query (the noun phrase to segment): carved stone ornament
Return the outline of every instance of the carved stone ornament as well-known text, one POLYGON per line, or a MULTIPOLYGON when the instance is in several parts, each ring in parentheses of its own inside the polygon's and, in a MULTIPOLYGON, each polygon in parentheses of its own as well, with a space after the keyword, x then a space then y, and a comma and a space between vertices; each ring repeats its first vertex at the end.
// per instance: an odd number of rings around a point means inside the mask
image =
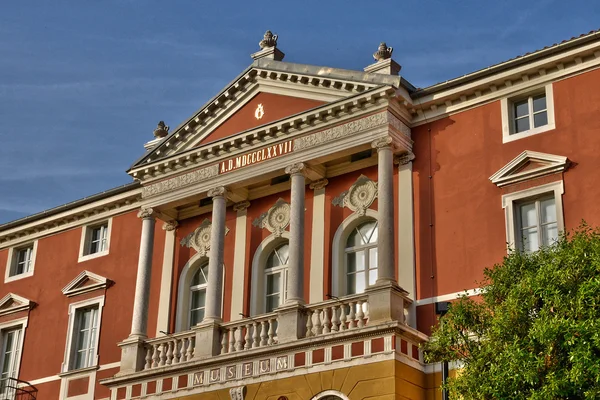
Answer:
POLYGON ((230 394, 231 400, 244 400, 247 392, 246 386, 240 386, 242 387, 231 388, 229 392, 230 394))
POLYGON ((147 219, 154 218, 154 210, 151 208, 143 208, 138 212, 137 217, 143 219, 147 219))
POLYGON ((375 139, 371 144, 372 148, 374 148, 378 150, 390 147, 392 146, 393 140, 390 136, 385 136, 375 139))
POLYGON ((285 168, 286 175, 287 174, 293 175, 295 174, 302 173, 306 169, 304 163, 295 163, 297 164, 293 164, 285 168))
POLYGON ((240 202, 234 204, 233 206, 233 210, 237 212, 240 211, 245 211, 251 204, 248 200, 240 202))
POLYGON ((373 54, 374 59, 378 62, 381 61, 391 58, 393 52, 393 48, 392 47, 388 47, 385 42, 381 42, 379 46, 377 51, 373 54))
POLYGON ((400 154, 394 158, 394 163, 400 165, 405 165, 415 159, 415 155, 411 152, 405 152, 401 154, 400 154))
POLYGON ((208 197, 212 197, 225 196, 227 193, 227 189, 223 186, 219 186, 209 190, 208 191, 207 193, 208 197))
MULTIPOLYGON (((180 244, 196 250, 196 252, 202 256, 208 255, 210 248, 211 234, 211 230, 212 224, 208 219, 204 219, 195 231, 191 233, 181 240, 180 244)), ((226 234, 230 231, 226 227, 225 234, 226 234)))
POLYGON ((267 30, 264 35, 263 39, 259 43, 260 49, 264 49, 268 47, 276 47, 277 43, 278 35, 274 34, 269 30, 267 30))
POLYGON ((329 181, 326 179, 321 179, 310 183, 309 188, 315 190, 319 190, 324 188, 328 185, 329 181))
POLYGON ((155 129, 153 133, 156 138, 162 138, 168 135, 169 130, 169 126, 165 125, 164 121, 159 121, 159 122, 156 129, 155 129))
POLYGON ((361 216, 365 215, 367 210, 372 204, 377 197, 378 189, 378 184, 362 174, 353 185, 349 189, 333 199, 332 204, 335 206, 346 207, 361 216))
POLYGON ((276 203, 266 212, 253 221, 253 226, 267 229, 277 237, 280 237, 289 225, 290 221, 290 205, 281 198, 276 201, 276 203))
POLYGON ((162 229, 166 231, 173 231, 177 228, 178 224, 178 222, 174 220, 172 221, 164 222, 162 229))

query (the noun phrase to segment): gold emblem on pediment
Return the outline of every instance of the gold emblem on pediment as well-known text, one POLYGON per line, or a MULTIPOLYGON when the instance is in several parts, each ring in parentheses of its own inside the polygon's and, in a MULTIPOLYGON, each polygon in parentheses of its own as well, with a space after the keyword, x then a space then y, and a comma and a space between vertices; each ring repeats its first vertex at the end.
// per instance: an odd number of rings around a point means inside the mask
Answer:
POLYGON ((259 120, 263 117, 265 113, 263 105, 262 104, 258 104, 254 114, 256 119, 259 120))

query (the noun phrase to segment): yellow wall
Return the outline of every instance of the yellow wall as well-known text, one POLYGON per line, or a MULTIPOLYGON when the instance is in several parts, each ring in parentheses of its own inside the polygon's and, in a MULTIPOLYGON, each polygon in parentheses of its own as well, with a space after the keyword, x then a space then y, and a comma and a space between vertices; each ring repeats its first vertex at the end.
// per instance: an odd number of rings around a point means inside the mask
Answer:
MULTIPOLYGON (((382 362, 344 368, 247 385, 247 391, 246 400, 277 400, 280 396, 284 396, 291 400, 309 400, 314 396, 326 390, 336 390, 348 396, 350 400, 372 399, 393 400, 401 399, 420 400, 437 400, 442 398, 439 389, 441 377, 440 373, 427 375, 398 361, 391 360, 382 362)), ((190 400, 231 400, 227 389, 189 396, 181 399, 190 400)))

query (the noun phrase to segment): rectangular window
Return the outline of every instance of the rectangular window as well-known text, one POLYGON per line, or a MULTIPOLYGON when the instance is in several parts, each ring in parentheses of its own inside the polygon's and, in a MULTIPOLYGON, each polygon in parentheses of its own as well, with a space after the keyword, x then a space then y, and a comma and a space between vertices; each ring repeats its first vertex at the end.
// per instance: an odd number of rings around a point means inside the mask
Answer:
POLYGON ((20 325, 18 328, 14 328, 3 330, 1 334, 2 341, 1 345, 0 362, 1 369, 0 380, 0 394, 6 395, 6 398, 11 398, 10 396, 14 394, 13 389, 16 385, 16 382, 11 382, 11 378, 17 378, 18 372, 17 368, 19 363, 22 328, 20 325))
POLYGON ((553 90, 552 84, 548 84, 543 87, 539 88, 530 89, 525 92, 518 93, 511 97, 501 98, 502 118, 503 143, 505 143, 547 131, 555 128, 554 113, 553 90))
POLYGON ((90 245, 88 254, 92 254, 101 252, 107 250, 107 243, 108 223, 100 226, 92 228, 91 229, 90 245))
POLYGON ((558 239, 558 225, 555 197, 547 197, 520 203, 518 205, 519 213, 518 211, 519 243, 520 250, 527 252, 532 252, 537 250, 542 246, 547 246, 552 244, 558 239))
POLYGON ((71 361, 69 369, 72 370, 89 367, 95 365, 98 324, 98 316, 99 308, 97 304, 93 306, 77 309, 75 315, 74 328, 72 336, 71 351, 71 361))
POLYGON ((13 263, 13 267, 10 276, 14 276, 24 274, 30 272, 32 268, 33 250, 33 245, 25 248, 19 249, 15 251, 15 259, 13 263))

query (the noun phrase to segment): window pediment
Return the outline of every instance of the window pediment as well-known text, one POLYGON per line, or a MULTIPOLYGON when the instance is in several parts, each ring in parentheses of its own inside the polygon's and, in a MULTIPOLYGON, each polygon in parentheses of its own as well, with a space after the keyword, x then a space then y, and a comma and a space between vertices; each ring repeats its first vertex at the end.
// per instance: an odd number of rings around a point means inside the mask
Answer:
MULTIPOLYGON (((193 248, 201 256, 206 256, 209 254, 210 246, 211 234, 211 230, 212 224, 210 220, 204 219, 200 225, 196 229, 181 240, 180 244, 189 248, 193 248)), ((225 236, 229 232, 229 228, 225 227, 225 236)))
POLYGON ((563 171, 567 169, 569 162, 567 157, 525 150, 515 158, 490 177, 490 181, 500 187, 563 171))
POLYGON ((35 303, 32 301, 21 296, 17 295, 13 293, 9 293, 0 300, 0 316, 2 316, 22 311, 28 310, 34 307, 35 303))
POLYGON ((112 283, 109 279, 88 271, 84 270, 74 279, 65 286, 62 290, 63 294, 70 297, 90 292, 94 290, 106 288, 112 283))
POLYGON ((359 215, 364 216, 367 210, 372 204, 377 197, 378 193, 378 187, 377 182, 372 181, 371 179, 363 175, 361 175, 351 187, 346 191, 342 193, 333 200, 332 204, 335 206, 346 207, 359 215))
POLYGON ((256 227, 265 228, 277 237, 281 237, 283 233, 289 225, 290 221, 290 204, 285 201, 280 197, 271 208, 254 220, 252 224, 256 227))

